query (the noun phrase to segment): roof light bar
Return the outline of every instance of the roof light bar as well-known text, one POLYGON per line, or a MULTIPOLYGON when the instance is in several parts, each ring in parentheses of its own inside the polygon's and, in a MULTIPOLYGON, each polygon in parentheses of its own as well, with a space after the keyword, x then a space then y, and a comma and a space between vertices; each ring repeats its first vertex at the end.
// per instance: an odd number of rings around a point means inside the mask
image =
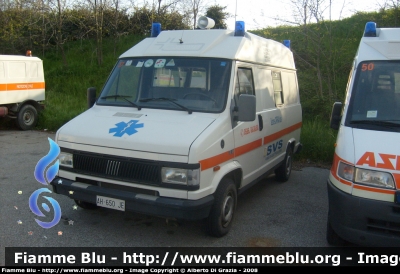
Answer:
POLYGON ((159 23, 152 23, 151 33, 151 37, 157 37, 161 31, 161 24, 159 23))
POLYGON ((235 32, 234 36, 244 36, 245 32, 245 25, 244 21, 236 21, 235 26, 235 32))
POLYGON ((365 26, 364 37, 374 37, 378 36, 376 34, 376 23, 374 22, 367 22, 365 26))
POLYGON ((283 40, 283 44, 288 48, 290 49, 290 40, 283 40))

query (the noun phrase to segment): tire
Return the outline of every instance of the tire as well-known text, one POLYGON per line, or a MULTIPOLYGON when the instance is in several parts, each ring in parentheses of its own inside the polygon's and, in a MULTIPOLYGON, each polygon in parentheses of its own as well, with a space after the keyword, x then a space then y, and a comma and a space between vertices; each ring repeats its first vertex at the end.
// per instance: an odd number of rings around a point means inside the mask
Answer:
POLYGON ((329 220, 329 216, 327 222, 326 239, 328 243, 329 244, 333 246, 345 246, 347 242, 338 235, 333 229, 329 220))
POLYGON ((29 130, 35 127, 37 123, 38 115, 38 113, 35 107, 31 105, 27 104, 22 107, 18 112, 16 122, 18 127, 22 130, 29 130))
POLYGON ((234 218, 234 214, 236 209, 237 201, 237 190, 235 185, 232 179, 228 178, 223 178, 220 184, 215 193, 215 200, 210 212, 210 214, 207 219, 207 228, 209 235, 216 237, 222 237, 228 233, 232 225, 234 218))
POLYGON ((286 153, 284 160, 280 166, 276 169, 275 170, 276 180, 280 182, 285 182, 289 180, 292 168, 293 157, 293 153, 292 149, 290 145, 288 145, 286 153))
POLYGON ((82 208, 85 209, 94 210, 92 209, 96 209, 99 207, 95 204, 94 204, 78 200, 74 200, 76 204, 77 205, 82 208))

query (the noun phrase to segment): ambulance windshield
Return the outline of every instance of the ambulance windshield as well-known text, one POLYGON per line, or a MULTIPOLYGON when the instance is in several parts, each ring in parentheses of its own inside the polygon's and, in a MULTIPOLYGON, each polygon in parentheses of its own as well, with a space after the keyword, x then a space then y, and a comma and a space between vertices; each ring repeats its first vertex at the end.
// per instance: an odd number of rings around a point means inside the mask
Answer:
POLYGON ((365 128, 378 127, 384 130, 389 130, 400 131, 400 61, 370 61, 360 63, 358 67, 355 82, 353 87, 352 96, 350 101, 348 114, 346 120, 346 125, 359 128, 365 128))
POLYGON ((113 70, 97 102, 98 105, 124 106, 129 107, 168 109, 195 112, 205 112, 218 113, 223 111, 226 105, 226 99, 228 91, 231 71, 231 61, 222 59, 182 57, 148 57, 144 58, 127 58, 119 60, 113 70))

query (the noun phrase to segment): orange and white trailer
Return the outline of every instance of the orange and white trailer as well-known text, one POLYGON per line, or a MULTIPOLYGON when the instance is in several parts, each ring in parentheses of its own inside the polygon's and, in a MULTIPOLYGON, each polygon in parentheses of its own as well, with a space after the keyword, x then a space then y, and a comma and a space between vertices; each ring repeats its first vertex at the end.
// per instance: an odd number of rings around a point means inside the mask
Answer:
POLYGON ((17 126, 23 130, 28 130, 33 128, 37 124, 38 112, 42 109, 45 98, 45 84, 43 66, 42 60, 39 57, 11 55, 0 55, 0 117, 6 117, 15 118, 17 126))

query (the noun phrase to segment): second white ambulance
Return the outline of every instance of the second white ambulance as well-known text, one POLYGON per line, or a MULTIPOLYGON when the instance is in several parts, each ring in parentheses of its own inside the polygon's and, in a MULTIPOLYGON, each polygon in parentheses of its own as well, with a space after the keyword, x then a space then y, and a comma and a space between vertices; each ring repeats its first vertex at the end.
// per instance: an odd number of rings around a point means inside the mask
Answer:
POLYGON ((400 28, 377 28, 375 22, 368 22, 358 48, 348 82, 346 99, 342 111, 342 103, 334 103, 331 119, 331 128, 339 129, 333 162, 328 181, 328 188, 329 208, 327 226, 327 241, 333 245, 343 245, 349 242, 365 246, 395 246, 400 247, 400 95, 400 28))

